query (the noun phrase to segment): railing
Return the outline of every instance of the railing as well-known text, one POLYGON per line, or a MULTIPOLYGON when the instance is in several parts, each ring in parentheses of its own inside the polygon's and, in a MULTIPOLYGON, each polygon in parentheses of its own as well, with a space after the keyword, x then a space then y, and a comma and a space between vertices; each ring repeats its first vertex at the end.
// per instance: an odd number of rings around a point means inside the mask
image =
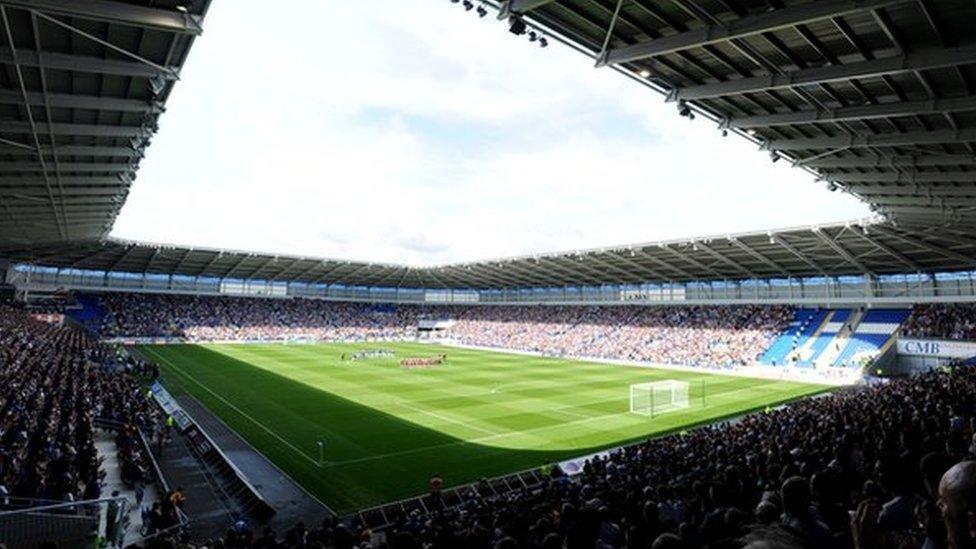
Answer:
POLYGON ((169 393, 159 382, 152 384, 153 397, 163 410, 174 418, 188 451, 200 462, 208 481, 225 503, 235 502, 245 514, 260 521, 267 520, 276 513, 275 509, 268 503, 246 477, 224 453, 211 437, 169 393))
MULTIPOLYGON (((155 479, 155 483, 160 490, 160 496, 165 497, 170 491, 170 485, 166 479, 157 461, 150 445, 142 429, 137 427, 136 432, 144 454, 148 459, 155 479)), ((180 508, 176 508, 178 523, 148 536, 142 536, 143 540, 153 538, 166 533, 183 530, 189 525, 190 521, 189 517, 180 508)), ((119 430, 124 428, 125 424, 116 420, 105 418, 96 418, 95 422, 98 426, 114 430, 119 430)), ((144 534, 140 531, 140 535, 144 534)))
POLYGON ((125 520, 128 504, 125 497, 115 497, 88 501, 49 503, 13 509, 0 510, 0 543, 12 549, 34 547, 41 541, 53 543, 58 546, 93 546, 101 540, 113 547, 122 547, 125 539, 125 520))

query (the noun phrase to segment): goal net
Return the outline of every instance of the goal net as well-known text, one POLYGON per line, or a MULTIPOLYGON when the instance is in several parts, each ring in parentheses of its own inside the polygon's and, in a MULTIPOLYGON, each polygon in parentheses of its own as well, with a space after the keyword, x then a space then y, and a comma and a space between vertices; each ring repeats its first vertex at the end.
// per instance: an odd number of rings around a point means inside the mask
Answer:
POLYGON ((657 414, 689 407, 689 383, 682 381, 668 380, 630 385, 630 412, 643 415, 652 416, 657 414))

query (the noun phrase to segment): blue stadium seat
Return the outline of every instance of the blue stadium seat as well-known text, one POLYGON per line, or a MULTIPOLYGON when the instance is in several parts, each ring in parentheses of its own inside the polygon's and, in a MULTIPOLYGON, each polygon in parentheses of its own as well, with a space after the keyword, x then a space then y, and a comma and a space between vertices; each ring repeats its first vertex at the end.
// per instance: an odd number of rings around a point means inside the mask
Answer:
POLYGON ((794 347, 802 346, 819 327, 828 314, 829 310, 807 309, 797 309, 794 313, 794 317, 788 328, 778 336, 760 358, 759 363, 769 365, 783 365, 787 357, 794 347))

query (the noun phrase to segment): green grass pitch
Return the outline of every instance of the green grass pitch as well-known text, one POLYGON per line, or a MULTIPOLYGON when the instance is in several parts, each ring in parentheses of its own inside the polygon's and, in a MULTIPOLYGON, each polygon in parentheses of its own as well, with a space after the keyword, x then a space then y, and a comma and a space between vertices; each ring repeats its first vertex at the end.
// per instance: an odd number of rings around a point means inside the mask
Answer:
POLYGON ((560 459, 579 456, 613 446, 827 390, 820 385, 538 357, 411 343, 247 345, 185 345, 140 347, 142 355, 161 365, 165 384, 174 394, 191 394, 300 484, 339 514, 424 493, 430 476, 438 472, 449 486, 536 467, 560 459), (689 381, 691 407, 650 417, 628 413, 630 384, 669 379, 689 381), (400 358, 432 355, 447 352, 449 363, 426 369, 406 369, 397 365, 400 358), (397 358, 341 361, 340 354, 366 348, 395 349, 397 358), (319 460, 318 440, 324 440, 324 463, 319 460))

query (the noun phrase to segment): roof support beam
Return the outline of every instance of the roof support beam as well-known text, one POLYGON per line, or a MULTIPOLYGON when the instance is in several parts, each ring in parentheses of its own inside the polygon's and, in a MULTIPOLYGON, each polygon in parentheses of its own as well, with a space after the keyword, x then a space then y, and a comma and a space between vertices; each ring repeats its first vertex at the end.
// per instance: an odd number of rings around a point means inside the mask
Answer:
POLYGON ((782 151, 846 147, 857 148, 906 146, 914 146, 928 144, 965 143, 976 140, 976 127, 957 130, 945 130, 926 132, 919 132, 892 134, 860 135, 772 140, 766 143, 763 148, 768 150, 782 151))
POLYGON ((643 280, 643 282, 663 282, 669 280, 669 277, 664 275, 660 272, 650 268, 635 261, 636 252, 632 249, 631 249, 626 252, 617 252, 615 255, 615 260, 623 262, 642 273, 650 278, 643 280))
POLYGON ((222 279, 227 279, 232 275, 250 259, 256 256, 253 254, 248 253, 246 254, 242 254, 239 260, 228 270, 217 276, 222 279))
MULTIPOLYGON (((127 147, 72 145, 58 145, 55 150, 59 156, 125 157, 129 158, 142 156, 142 151, 127 147)), ((18 156, 24 156, 37 157, 36 152, 10 146, 0 143, 0 152, 5 155, 18 156)), ((50 146, 42 146, 42 151, 45 156, 50 156, 52 152, 50 146)))
MULTIPOLYGON (((52 107, 115 111, 157 114, 162 113, 164 109, 161 104, 147 102, 143 100, 69 94, 47 93, 48 104, 52 107)), ((7 90, 0 90, 0 103, 7 104, 22 104, 23 100, 20 94, 7 90)), ((36 92, 27 92, 27 104, 34 106, 45 106, 44 94, 36 92)))
POLYGON ((852 232, 872 246, 892 257, 907 268, 913 271, 918 272, 924 270, 915 262, 902 253, 897 251, 883 243, 870 237, 864 230, 859 230, 853 227, 852 232))
MULTIPOLYGON (((691 264, 697 268, 712 276, 720 279, 725 278, 731 278, 726 275, 700 262, 686 253, 683 253, 673 248, 669 245, 663 245, 660 248, 668 252, 681 260, 691 264)), ((696 278, 703 278, 705 277, 699 276, 696 278)))
MULTIPOLYGON (((619 277, 615 281, 609 283, 626 284, 638 284, 646 281, 637 273, 613 264, 609 261, 601 258, 599 254, 588 254, 587 259, 595 263, 599 266, 615 273, 619 277)), ((619 258, 614 258, 618 260, 619 258)))
POLYGON ((610 50, 605 64, 627 63, 650 57, 675 53, 686 49, 705 46, 796 26, 832 17, 838 17, 868 10, 882 8, 902 3, 908 0, 820 0, 811 3, 769 11, 755 16, 741 18, 728 23, 709 25, 702 28, 610 50))
MULTIPOLYGON (((119 176, 102 177, 98 176, 92 176, 90 177, 70 177, 62 178, 62 184, 69 186, 73 185, 80 186, 125 186, 119 176)), ((44 185, 44 179, 35 177, 6 176, 0 176, 0 191, 8 186, 44 185)))
POLYGON ((967 64, 976 62, 976 43, 966 46, 951 48, 924 50, 902 55, 845 64, 803 69, 783 74, 773 74, 676 89, 670 96, 670 100, 698 100, 739 94, 842 81, 871 78, 897 73, 934 69, 967 64))
POLYGON ((890 156, 873 156, 838 158, 834 157, 818 159, 803 163, 804 166, 815 168, 883 168, 887 169, 899 167, 911 168, 918 167, 953 166, 976 166, 976 156, 952 154, 933 154, 931 155, 890 156))
POLYGON ((812 232, 849 263, 865 274, 874 277, 874 273, 857 258, 855 257, 842 246, 831 236, 820 228, 814 228, 812 232))
POLYGON ((881 201, 884 197, 899 196, 905 196, 914 198, 916 204, 923 205, 930 201, 938 199, 967 198, 976 197, 976 186, 970 183, 964 184, 949 183, 945 184, 927 184, 923 186, 900 184, 867 184, 849 183, 844 186, 861 196, 877 197, 881 201))
POLYGON ((42 67, 50 69, 122 76, 152 78, 158 76, 168 80, 173 80, 177 79, 176 68, 164 71, 143 63, 130 61, 112 60, 94 57, 48 52, 44 52, 40 55, 33 51, 19 50, 14 55, 9 48, 0 48, 0 64, 18 64, 23 66, 42 67))
POLYGON ((661 259, 641 247, 637 251, 640 255, 654 263, 660 267, 669 271, 676 273, 685 280, 695 280, 696 278, 700 278, 683 269, 661 259))
MULTIPOLYGON (((101 172, 118 173, 128 173, 134 171, 134 168, 127 164, 119 163, 60 163, 59 167, 62 172, 78 172, 97 173, 101 172)), ((34 172, 42 170, 38 162, 0 162, 0 174, 4 173, 21 172, 34 172)))
MULTIPOLYGON (((514 283, 510 278, 499 278, 488 272, 482 271, 477 275, 473 275, 470 270, 461 267, 451 266, 444 266, 431 269, 438 271, 442 276, 449 277, 456 280, 462 280, 466 286, 473 287, 490 287, 489 284, 494 284, 500 288, 518 287, 518 283, 514 283)), ((397 288, 402 286, 409 273, 405 272, 397 284, 397 288)), ((416 273, 416 271, 407 271, 412 272, 416 273)))
POLYGON ((199 16, 174 10, 167 10, 108 0, 0 0, 0 4, 47 13, 155 30, 185 34, 198 35, 202 33, 202 29, 199 16))
POLYGON ((830 276, 821 267, 780 236, 771 236, 770 238, 772 242, 780 245, 796 257, 805 264, 820 274, 825 277, 830 276))
MULTIPOLYGON (((68 185, 55 189, 53 194, 55 199, 59 198, 86 196, 116 196, 123 188, 121 185, 112 187, 94 186, 72 186, 68 185)), ((4 197, 28 199, 35 199, 47 196, 39 186, 0 186, 0 197, 4 197)))
POLYGON ((742 117, 729 119, 726 123, 727 127, 739 129, 812 123, 876 119, 880 118, 976 110, 976 94, 964 97, 865 105, 827 109, 742 117))
POLYGON ((789 271, 763 254, 736 238, 730 236, 729 240, 732 244, 758 260, 769 266, 781 274, 781 275, 789 277, 790 275, 789 271))
POLYGON ((935 253, 943 257, 959 261, 966 264, 972 265, 976 265, 976 258, 968 256, 932 243, 925 241, 913 236, 907 235, 881 227, 872 227, 872 229, 888 236, 902 241, 910 245, 914 245, 930 252, 935 253))
POLYGON ((752 279, 759 279, 761 277, 751 270, 745 267, 739 263, 730 259, 724 255, 716 251, 703 243, 699 242, 697 246, 704 251, 720 262, 730 266, 752 279))
POLYGON ((541 7, 547 4, 551 3, 556 0, 504 0, 500 7, 498 19, 503 19, 513 14, 522 14, 541 7))
MULTIPOLYGON (((830 174, 823 176, 829 180, 840 183, 929 183, 976 182, 976 171, 953 171, 951 172, 902 172, 830 174)), ((970 194, 976 194, 975 190, 970 194)))
MULTIPOLYGON (((152 135, 150 131, 139 126, 121 126, 92 124, 50 123, 39 122, 35 124, 37 131, 47 134, 88 136, 103 137, 145 137, 152 135)), ((32 131, 29 124, 21 121, 0 121, 0 133, 12 134, 28 134, 32 131)))

